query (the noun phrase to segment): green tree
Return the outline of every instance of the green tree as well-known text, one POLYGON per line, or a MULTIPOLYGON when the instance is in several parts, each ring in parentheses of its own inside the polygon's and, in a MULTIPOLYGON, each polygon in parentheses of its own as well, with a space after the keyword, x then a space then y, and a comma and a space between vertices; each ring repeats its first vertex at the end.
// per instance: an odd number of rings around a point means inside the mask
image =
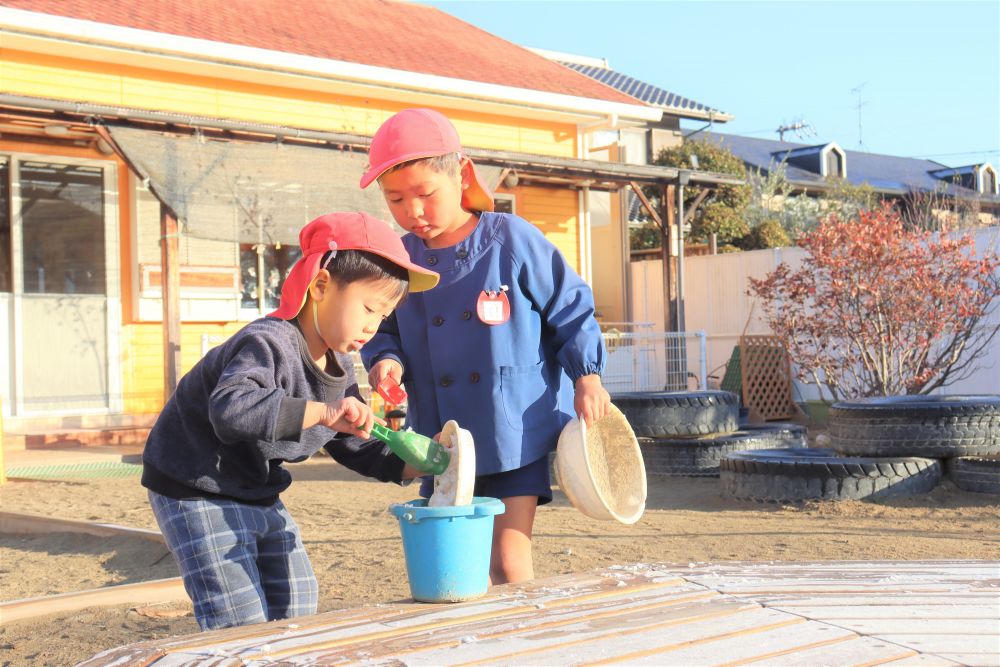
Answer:
MULTIPOLYGON (((711 233, 715 233, 720 245, 739 241, 750 231, 744 216, 750 197, 749 186, 744 185, 722 185, 715 187, 703 201, 691 222, 691 230, 687 237, 696 242, 707 242, 711 233)), ((692 155, 697 156, 700 170, 732 175, 745 178, 746 170, 742 161, 725 148, 707 142, 687 140, 682 144, 673 148, 661 150, 653 163, 658 165, 690 169, 692 155)), ((657 246, 641 245, 642 241, 649 242, 648 236, 637 230, 632 230, 632 249, 657 246)), ((663 192, 662 188, 650 188, 645 190, 646 195, 657 207, 661 206, 663 192)), ((701 188, 695 187, 685 187, 685 210, 689 210, 701 188)))

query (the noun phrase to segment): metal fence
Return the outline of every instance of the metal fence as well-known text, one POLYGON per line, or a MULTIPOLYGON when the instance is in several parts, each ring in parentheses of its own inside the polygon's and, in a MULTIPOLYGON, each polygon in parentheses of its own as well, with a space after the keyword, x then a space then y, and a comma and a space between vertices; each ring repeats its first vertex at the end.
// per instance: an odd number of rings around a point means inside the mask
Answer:
POLYGON ((608 352, 608 361, 602 379, 604 386, 610 393, 660 391, 682 391, 706 388, 707 365, 705 332, 623 332, 608 330, 603 333, 608 352))

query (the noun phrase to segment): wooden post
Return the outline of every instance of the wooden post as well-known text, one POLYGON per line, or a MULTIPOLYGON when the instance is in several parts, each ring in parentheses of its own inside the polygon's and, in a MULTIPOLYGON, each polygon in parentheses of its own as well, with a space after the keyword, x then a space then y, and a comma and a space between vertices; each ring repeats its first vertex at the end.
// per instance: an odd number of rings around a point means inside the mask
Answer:
POLYGON ((3 423, 2 400, 0 400, 0 486, 6 483, 5 467, 3 454, 4 436, 3 423))
POLYGON ((664 189, 664 194, 661 200, 661 218, 664 222, 661 228, 663 236, 661 243, 662 248, 664 304, 664 323, 667 331, 677 331, 676 311, 673 295, 674 291, 673 284, 673 274, 671 246, 674 228, 676 224, 676 213, 674 205, 676 186, 667 184, 664 189))
POLYGON ((164 403, 172 396, 180 376, 181 346, 180 305, 179 236, 179 225, 175 214, 161 202, 160 209, 161 252, 161 290, 163 321, 164 365, 164 403))

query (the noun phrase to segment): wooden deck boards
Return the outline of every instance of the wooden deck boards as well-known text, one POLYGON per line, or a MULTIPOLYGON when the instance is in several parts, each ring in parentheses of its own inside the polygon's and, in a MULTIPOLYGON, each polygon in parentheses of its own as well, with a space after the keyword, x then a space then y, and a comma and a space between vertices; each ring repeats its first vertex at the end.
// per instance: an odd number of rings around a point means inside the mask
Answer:
POLYGON ((398 603, 328 613, 304 618, 131 645, 97 655, 86 665, 262 665, 266 664, 457 665, 882 665, 925 667, 952 665, 1000 665, 1000 563, 977 561, 929 561, 913 562, 745 563, 665 564, 622 566, 497 588, 479 601, 450 605, 398 603))

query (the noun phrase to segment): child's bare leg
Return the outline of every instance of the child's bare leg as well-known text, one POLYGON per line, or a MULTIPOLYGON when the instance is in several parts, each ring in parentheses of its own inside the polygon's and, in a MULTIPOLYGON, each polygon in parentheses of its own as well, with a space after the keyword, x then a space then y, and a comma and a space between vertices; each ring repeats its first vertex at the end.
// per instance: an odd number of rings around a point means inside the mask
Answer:
POLYGON ((531 544, 532 530, 538 500, 538 496, 515 496, 501 499, 505 506, 505 513, 494 517, 494 528, 490 572, 490 581, 492 585, 523 582, 534 578, 531 544))

